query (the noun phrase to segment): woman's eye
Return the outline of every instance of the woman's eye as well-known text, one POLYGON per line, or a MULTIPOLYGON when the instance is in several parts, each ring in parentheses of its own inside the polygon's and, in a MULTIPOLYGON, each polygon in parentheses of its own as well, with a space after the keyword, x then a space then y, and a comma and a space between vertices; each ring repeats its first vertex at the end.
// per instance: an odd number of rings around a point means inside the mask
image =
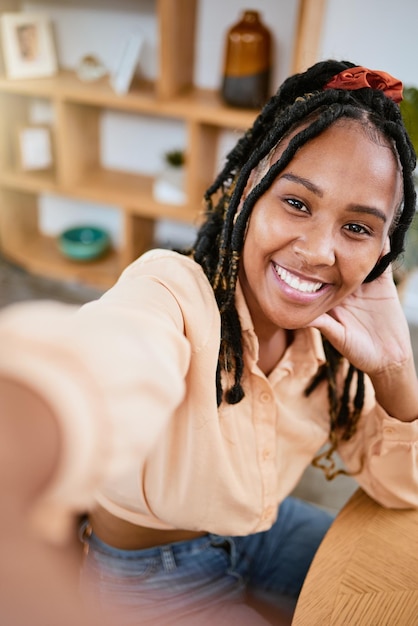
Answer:
POLYGON ((308 212, 308 210, 304 203, 296 199, 292 198, 288 198, 286 201, 290 206, 298 211, 307 212, 308 212))
POLYGON ((363 235, 363 234, 370 235, 371 233, 369 229, 363 226, 358 224, 353 223, 351 224, 347 224, 345 227, 348 231, 354 234, 363 235))

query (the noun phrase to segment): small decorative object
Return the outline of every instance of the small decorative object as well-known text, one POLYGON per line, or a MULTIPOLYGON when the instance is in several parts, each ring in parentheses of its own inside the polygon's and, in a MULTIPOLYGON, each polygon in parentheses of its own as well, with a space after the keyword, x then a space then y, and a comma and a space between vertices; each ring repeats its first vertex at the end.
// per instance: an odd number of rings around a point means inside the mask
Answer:
POLYGON ((237 107, 260 108, 264 105, 270 94, 272 43, 270 31, 261 22, 259 12, 254 10, 245 10, 242 15, 240 21, 228 30, 226 42, 223 78, 221 93, 226 103, 237 107))
POLYGON ((55 74, 58 68, 56 54, 54 46, 51 23, 45 16, 23 12, 19 13, 4 13, 0 19, 1 37, 6 73, 8 78, 12 79, 46 77, 55 74))
POLYGON ((51 136, 49 127, 40 125, 31 125, 18 129, 18 144, 19 164, 22 170, 45 170, 51 167, 53 163, 53 159, 51 143, 51 136))
POLYGON ((58 246, 63 255, 73 260, 80 261, 87 261, 99 258, 107 252, 110 246, 110 238, 108 233, 104 230, 95 226, 84 225, 68 229, 61 233, 58 239, 58 246))
POLYGON ((90 82, 95 81, 103 77, 107 74, 107 69, 99 59, 93 55, 84 55, 80 61, 76 70, 78 78, 84 82, 90 82))
POLYGON ((154 198, 160 202, 171 204, 180 205, 186 203, 186 196, 184 187, 185 183, 185 170, 184 166, 185 160, 184 152, 180 150, 172 150, 164 154, 164 167, 162 171, 155 179, 153 188, 154 198))
POLYGON ((115 72, 111 77, 111 85, 115 92, 119 94, 124 94, 128 92, 139 60, 144 41, 143 36, 137 33, 138 34, 132 34, 128 39, 123 50, 115 72))

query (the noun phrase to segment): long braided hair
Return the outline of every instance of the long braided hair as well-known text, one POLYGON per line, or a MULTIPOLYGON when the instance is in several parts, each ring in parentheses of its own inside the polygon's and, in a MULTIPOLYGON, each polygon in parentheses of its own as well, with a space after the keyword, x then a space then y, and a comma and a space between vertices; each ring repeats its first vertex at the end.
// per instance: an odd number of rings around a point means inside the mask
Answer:
MULTIPOLYGON (((374 280, 403 252, 405 235, 415 211, 415 191, 412 173, 415 167, 415 153, 402 121, 399 106, 378 89, 364 88, 354 90, 322 89, 340 71, 355 67, 352 62, 331 60, 317 63, 306 71, 289 77, 265 106, 255 121, 228 155, 224 167, 204 195, 206 218, 199 230, 193 248, 185 252, 201 265, 213 288, 221 316, 221 339, 216 379, 218 406, 223 400, 231 404, 239 403, 245 394, 241 383, 244 366, 240 320, 235 305, 235 292, 240 261, 248 220, 255 204, 292 159, 299 148, 328 128, 340 118, 350 118, 359 120, 387 140, 397 156, 403 176, 403 204, 390 233, 391 250, 381 258, 367 277, 366 282, 374 280), (242 203, 242 197, 251 173, 266 161, 279 142, 294 129, 297 131, 280 157, 262 176, 242 203), (234 378, 228 389, 222 389, 222 370, 234 378)), ((337 437, 347 440, 354 435, 364 400, 364 374, 350 365, 346 376, 342 393, 338 396, 337 375, 343 358, 327 340, 323 338, 326 362, 307 389, 305 394, 310 394, 322 380, 327 380, 331 426, 330 435, 331 446, 324 459, 331 463, 331 455, 337 446, 337 437), (356 389, 353 402, 350 406, 350 388, 356 382, 356 389)), ((328 477, 332 478, 337 472, 329 470, 328 477)))

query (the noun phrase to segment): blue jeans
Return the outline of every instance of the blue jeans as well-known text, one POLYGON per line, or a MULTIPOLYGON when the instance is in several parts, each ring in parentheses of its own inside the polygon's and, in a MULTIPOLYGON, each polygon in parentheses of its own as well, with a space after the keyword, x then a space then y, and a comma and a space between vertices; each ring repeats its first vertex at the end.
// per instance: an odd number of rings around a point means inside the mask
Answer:
POLYGON ((312 559, 333 518, 327 512, 289 496, 281 505, 278 519, 270 530, 243 537, 233 537, 210 534, 191 540, 140 550, 123 550, 114 548, 104 543, 93 534, 87 537, 82 528, 82 538, 87 548, 81 575, 82 588, 89 594, 93 594, 94 600, 118 626, 142 624, 171 625, 229 624, 259 626, 270 623, 258 611, 260 597, 264 606, 276 604, 278 612, 284 610, 291 614, 312 559))

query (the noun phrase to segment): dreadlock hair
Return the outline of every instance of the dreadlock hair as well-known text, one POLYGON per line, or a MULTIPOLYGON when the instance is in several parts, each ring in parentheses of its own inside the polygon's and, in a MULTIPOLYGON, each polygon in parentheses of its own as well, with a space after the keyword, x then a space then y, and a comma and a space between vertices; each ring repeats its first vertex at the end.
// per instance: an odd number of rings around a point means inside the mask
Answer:
MULTIPOLYGON (((403 252, 405 235, 415 213, 415 190, 412 176, 416 161, 415 153, 402 121, 399 106, 378 89, 362 88, 357 90, 323 89, 333 76, 356 65, 350 62, 330 60, 315 64, 306 71, 292 76, 285 80, 278 92, 268 101, 253 124, 241 138, 227 156, 224 167, 205 194, 205 220, 199 230, 193 247, 185 252, 201 265, 213 288, 221 316, 221 339, 216 381, 218 406, 223 399, 230 404, 238 403, 244 396, 241 380, 243 373, 243 351, 240 322, 235 303, 235 292, 240 260, 248 221, 255 204, 295 155, 297 150, 342 118, 358 119, 368 131, 385 138, 398 160, 403 176, 403 202, 390 233, 391 250, 380 259, 364 281, 373 281, 403 252), (279 142, 292 131, 296 131, 280 158, 270 166, 269 157, 279 142), (267 168, 243 201, 243 194, 251 173, 267 161, 267 168), (222 371, 229 373, 227 380, 234 381, 225 391, 222 387, 221 377, 222 371)), ((310 394, 322 380, 327 380, 331 425, 330 438, 332 451, 336 448, 337 436, 347 440, 354 434, 364 400, 364 376, 351 365, 348 370, 342 395, 338 397, 336 380, 342 357, 328 341, 323 338, 326 362, 307 389, 305 394, 310 394), (351 409, 349 390, 354 380, 358 386, 351 409)), ((328 472, 332 478, 337 472, 328 472)))

